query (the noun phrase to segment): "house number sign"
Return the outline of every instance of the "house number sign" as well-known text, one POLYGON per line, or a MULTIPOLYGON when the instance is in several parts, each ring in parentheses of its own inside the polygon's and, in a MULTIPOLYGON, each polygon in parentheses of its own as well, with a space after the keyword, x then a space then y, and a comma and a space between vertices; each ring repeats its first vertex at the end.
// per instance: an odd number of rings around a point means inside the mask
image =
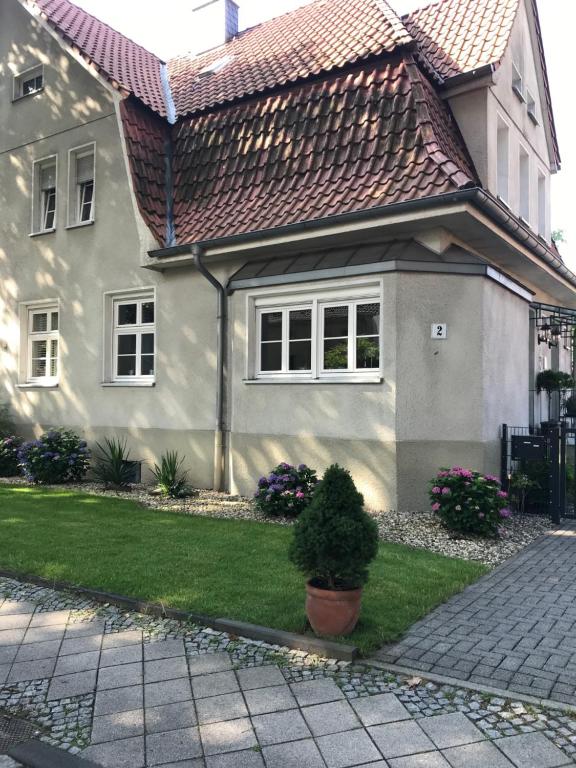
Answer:
POLYGON ((434 323, 431 327, 431 335, 433 339, 447 339, 447 324, 439 323, 434 323))

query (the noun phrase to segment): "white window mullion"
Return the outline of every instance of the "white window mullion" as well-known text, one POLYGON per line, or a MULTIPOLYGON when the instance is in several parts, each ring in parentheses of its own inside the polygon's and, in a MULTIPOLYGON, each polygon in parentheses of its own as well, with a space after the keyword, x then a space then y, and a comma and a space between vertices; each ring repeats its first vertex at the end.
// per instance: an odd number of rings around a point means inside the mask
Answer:
POLYGON ((321 362, 319 357, 321 346, 319 329, 321 324, 318 314, 318 299, 314 297, 312 304, 312 323, 311 332, 312 336, 311 349, 311 366, 312 368, 311 375, 313 379, 317 379, 319 374, 320 366, 321 362))
POLYGON ((348 371, 356 371, 356 346, 357 312, 356 308, 357 304, 354 302, 348 305, 349 320, 348 333, 348 371))
POLYGON ((282 310, 282 330, 281 334, 282 342, 282 348, 281 367, 282 373, 288 373, 289 369, 289 337, 290 333, 289 326, 289 309, 286 308, 282 310))

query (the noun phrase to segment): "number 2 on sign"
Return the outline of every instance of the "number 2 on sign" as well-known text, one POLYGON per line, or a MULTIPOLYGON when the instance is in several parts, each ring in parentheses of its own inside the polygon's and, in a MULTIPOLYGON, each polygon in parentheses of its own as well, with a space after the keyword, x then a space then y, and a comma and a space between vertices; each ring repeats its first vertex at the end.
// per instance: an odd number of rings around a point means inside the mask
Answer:
POLYGON ((438 323, 434 323, 432 326, 432 339, 447 339, 447 324, 438 323))

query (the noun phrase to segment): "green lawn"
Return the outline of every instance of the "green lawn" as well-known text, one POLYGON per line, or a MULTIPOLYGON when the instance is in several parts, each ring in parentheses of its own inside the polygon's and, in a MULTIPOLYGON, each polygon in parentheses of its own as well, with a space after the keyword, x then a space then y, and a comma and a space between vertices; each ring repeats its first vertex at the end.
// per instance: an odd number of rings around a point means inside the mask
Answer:
MULTIPOLYGON (((29 487, 0 486, 0 568, 145 599, 178 609, 251 622, 295 632, 305 632, 304 579, 286 559, 291 533, 289 528, 248 521, 203 518, 150 510, 130 501, 60 490, 56 491, 29 487)), ((482 565, 445 557, 399 545, 383 543, 371 570, 371 579, 365 590, 362 618, 351 640, 366 652, 400 636, 409 625, 486 572, 482 565)))

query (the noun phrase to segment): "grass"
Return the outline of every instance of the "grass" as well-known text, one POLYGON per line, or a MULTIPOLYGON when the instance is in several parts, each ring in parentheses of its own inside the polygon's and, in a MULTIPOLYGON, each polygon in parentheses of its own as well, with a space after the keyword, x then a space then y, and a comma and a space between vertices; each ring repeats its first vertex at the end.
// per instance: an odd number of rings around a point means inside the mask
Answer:
MULTIPOLYGON (((0 568, 23 574, 34 575, 139 598, 183 610, 255 623, 295 632, 305 632, 304 579, 286 559, 291 533, 289 528, 248 521, 216 519, 149 510, 132 501, 67 491, 15 486, 0 486, 0 568)), ((383 543, 371 570, 371 578, 365 589, 361 621, 350 639, 365 653, 399 637, 408 626, 487 571, 481 564, 457 560, 400 545, 383 543)))

